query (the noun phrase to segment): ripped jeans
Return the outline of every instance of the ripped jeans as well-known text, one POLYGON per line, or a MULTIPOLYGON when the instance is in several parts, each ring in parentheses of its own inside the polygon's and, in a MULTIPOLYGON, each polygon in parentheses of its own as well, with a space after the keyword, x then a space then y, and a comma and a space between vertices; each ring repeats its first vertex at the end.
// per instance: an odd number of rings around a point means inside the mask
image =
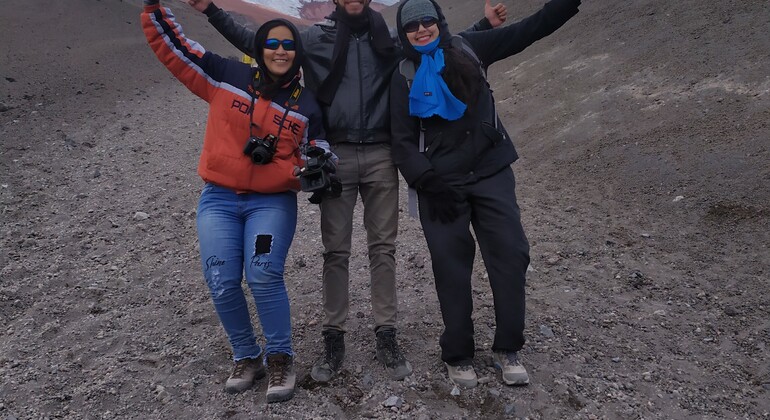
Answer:
POLYGON ((265 354, 285 353, 292 356, 290 307, 283 276, 286 257, 294 235, 297 219, 297 202, 296 193, 288 192, 273 194, 238 194, 227 188, 206 184, 202 191, 197 212, 197 224, 202 267, 214 306, 232 347, 234 360, 258 357, 262 352, 255 336, 245 295, 241 285, 244 276, 255 302, 259 319, 265 339, 265 354))

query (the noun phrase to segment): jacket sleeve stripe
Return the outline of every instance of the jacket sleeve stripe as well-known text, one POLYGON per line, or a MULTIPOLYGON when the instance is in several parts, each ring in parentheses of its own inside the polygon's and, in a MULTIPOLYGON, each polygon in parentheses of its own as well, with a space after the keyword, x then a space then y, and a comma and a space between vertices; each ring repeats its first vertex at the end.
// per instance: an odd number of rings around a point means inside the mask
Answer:
POLYGON ((196 95, 207 101, 211 100, 216 92, 218 85, 205 70, 209 61, 205 49, 198 43, 185 37, 181 27, 176 21, 171 11, 166 8, 147 6, 142 15, 143 29, 149 44, 161 62, 171 73, 196 95))
POLYGON ((167 8, 155 10, 152 19, 161 34, 168 44, 180 54, 192 62, 197 63, 203 57, 205 50, 201 45, 194 41, 186 38, 183 33, 180 25, 176 23, 175 17, 172 12, 167 8))

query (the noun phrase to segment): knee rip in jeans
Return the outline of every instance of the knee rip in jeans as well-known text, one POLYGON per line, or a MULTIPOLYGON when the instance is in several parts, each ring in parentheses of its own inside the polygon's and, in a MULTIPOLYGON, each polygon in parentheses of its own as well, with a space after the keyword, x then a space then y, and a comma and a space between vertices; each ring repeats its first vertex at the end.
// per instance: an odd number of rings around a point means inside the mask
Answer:
POLYGON ((261 268, 266 271, 270 268, 271 262, 267 259, 263 259, 264 256, 271 254, 272 246, 273 236, 268 234, 261 234, 256 237, 254 248, 254 252, 250 263, 252 266, 261 268))

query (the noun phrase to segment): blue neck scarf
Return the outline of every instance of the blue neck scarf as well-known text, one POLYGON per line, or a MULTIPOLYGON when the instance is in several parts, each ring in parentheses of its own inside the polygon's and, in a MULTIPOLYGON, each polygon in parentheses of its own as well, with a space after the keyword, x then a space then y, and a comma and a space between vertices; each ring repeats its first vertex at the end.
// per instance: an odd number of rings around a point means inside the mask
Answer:
POLYGON ((464 113, 467 106, 453 95, 441 76, 441 72, 445 66, 443 49, 438 48, 439 38, 429 44, 422 46, 413 46, 422 56, 421 63, 415 74, 409 94, 410 115, 422 118, 426 118, 437 115, 447 120, 452 121, 459 119, 464 113))

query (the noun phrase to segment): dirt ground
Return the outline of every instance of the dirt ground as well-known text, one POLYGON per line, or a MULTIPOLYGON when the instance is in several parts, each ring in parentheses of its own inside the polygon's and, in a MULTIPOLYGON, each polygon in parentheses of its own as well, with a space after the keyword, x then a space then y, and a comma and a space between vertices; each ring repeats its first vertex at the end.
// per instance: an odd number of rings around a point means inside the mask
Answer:
MULTIPOLYGON (((231 366, 229 348, 199 269, 194 213, 202 183, 196 173, 207 107, 170 76, 147 47, 139 26, 140 0, 5 0, 0 19, 0 419, 223 418, 324 418, 732 419, 770 418, 770 305, 767 294, 770 269, 770 54, 770 6, 765 0, 585 2, 580 13, 561 30, 522 53, 491 67, 490 76, 502 116, 522 157, 514 166, 524 225, 531 243, 532 262, 528 279, 528 342, 521 355, 532 376, 529 387, 507 388, 490 366, 494 321, 491 295, 480 256, 474 273, 478 388, 454 392, 439 357, 438 338, 442 328, 427 251, 418 222, 407 217, 404 190, 397 253, 402 346, 416 371, 403 382, 390 381, 376 361, 368 292, 368 266, 360 210, 356 213, 347 355, 342 375, 324 387, 307 378, 320 343, 321 251, 318 209, 300 195, 300 220, 288 261, 286 279, 292 306, 299 389, 290 403, 266 405, 264 380, 254 390, 233 397, 222 390, 231 366)), ((198 13, 176 0, 170 3, 189 36, 214 52, 237 55, 198 13)), ((479 15, 482 5, 459 0, 440 0, 459 29, 479 15)), ((515 20, 539 8, 541 0, 506 1, 515 20)))

